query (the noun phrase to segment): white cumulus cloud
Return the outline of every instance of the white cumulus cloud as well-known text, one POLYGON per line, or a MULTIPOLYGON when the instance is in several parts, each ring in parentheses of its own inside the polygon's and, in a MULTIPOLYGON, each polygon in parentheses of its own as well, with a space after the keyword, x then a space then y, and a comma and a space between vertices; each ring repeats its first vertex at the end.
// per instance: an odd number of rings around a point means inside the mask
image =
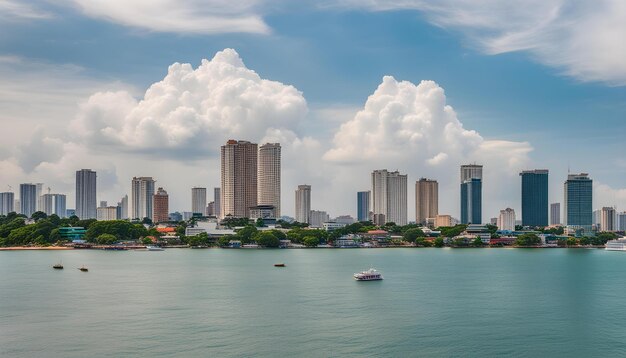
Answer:
POLYGON ((406 10, 417 10, 423 12, 431 23, 441 27, 458 31, 465 35, 471 43, 485 53, 494 54, 517 51, 526 51, 538 62, 556 68, 564 74, 583 81, 597 81, 615 85, 626 85, 626 13, 626 2, 618 0, 577 1, 555 0, 514 0, 510 1, 488 0, 443 0, 437 1, 415 0, 344 0, 339 2, 343 6, 367 9, 373 11, 406 10))
POLYGON ((150 86, 141 100, 137 100, 127 91, 109 92, 100 92, 93 95, 81 106, 78 116, 72 125, 83 141, 105 145, 128 151, 149 152, 163 155, 183 153, 190 156, 206 155, 215 151, 219 144, 229 138, 241 138, 260 139, 269 131, 284 128, 294 128, 307 114, 307 105, 302 93, 292 86, 261 78, 256 72, 247 68, 235 50, 227 49, 217 53, 212 60, 203 60, 200 66, 195 69, 189 64, 176 63, 170 66, 164 79, 150 86))
POLYGON ((323 155, 325 160, 351 168, 352 172, 360 172, 362 185, 367 189, 368 175, 371 170, 385 168, 409 174, 409 182, 413 182, 421 176, 431 177, 440 181, 441 198, 444 210, 454 215, 458 214, 457 196, 458 192, 459 165, 474 162, 484 164, 485 203, 489 203, 484 210, 485 219, 502 205, 512 205, 517 202, 516 194, 506 182, 517 177, 518 171, 529 165, 528 155, 532 148, 529 143, 500 140, 486 140, 478 132, 464 128, 453 108, 447 104, 444 89, 432 81, 423 81, 417 85, 407 81, 399 81, 387 75, 373 94, 369 96, 363 108, 350 120, 341 125, 334 138, 334 146, 323 155))

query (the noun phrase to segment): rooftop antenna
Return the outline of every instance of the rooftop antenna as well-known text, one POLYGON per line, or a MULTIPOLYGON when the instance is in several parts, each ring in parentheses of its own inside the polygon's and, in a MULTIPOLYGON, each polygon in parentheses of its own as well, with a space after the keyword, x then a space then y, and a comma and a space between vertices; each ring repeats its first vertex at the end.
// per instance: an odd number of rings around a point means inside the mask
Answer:
POLYGON ((51 188, 49 187, 47 189, 49 195, 51 192, 51 188))

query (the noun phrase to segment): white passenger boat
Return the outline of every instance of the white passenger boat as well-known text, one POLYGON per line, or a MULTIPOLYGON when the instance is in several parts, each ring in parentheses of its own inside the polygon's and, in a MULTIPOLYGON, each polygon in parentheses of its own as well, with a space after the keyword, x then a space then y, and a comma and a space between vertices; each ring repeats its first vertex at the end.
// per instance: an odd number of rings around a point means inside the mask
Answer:
POLYGON ((354 276, 355 280, 359 281, 363 281, 382 280, 383 276, 376 270, 372 268, 368 269, 370 270, 359 272, 361 273, 355 273, 354 276))
POLYGON ((610 251, 626 251, 626 237, 624 237, 614 240, 609 240, 605 245, 605 250, 610 251))
POLYGON ((161 247, 157 246, 152 246, 148 245, 147 247, 146 245, 146 249, 149 251, 163 251, 165 250, 161 247))

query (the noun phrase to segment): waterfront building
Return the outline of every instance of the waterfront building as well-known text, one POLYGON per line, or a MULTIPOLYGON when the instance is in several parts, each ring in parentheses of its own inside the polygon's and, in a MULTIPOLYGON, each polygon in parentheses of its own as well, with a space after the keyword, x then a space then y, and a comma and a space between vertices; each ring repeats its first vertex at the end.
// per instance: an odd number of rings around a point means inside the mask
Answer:
POLYGON ((329 216, 326 211, 311 210, 310 213, 310 221, 309 223, 311 228, 321 228, 323 227, 323 223, 331 221, 330 220, 329 216))
POLYGON ((560 225, 561 223, 560 203, 554 203, 550 204, 550 225, 560 225))
POLYGON ((62 218, 66 216, 66 196, 62 194, 52 194, 48 193, 41 196, 40 203, 41 211, 49 215, 54 214, 62 218))
POLYGON ((124 195, 118 205, 120 208, 120 214, 119 219, 121 219, 125 220, 129 218, 129 210, 128 195, 124 195))
POLYGON ((593 219, 592 216, 592 203, 593 199, 592 190, 592 185, 593 181, 589 177, 587 173, 581 173, 579 174, 569 174, 567 179, 564 184, 564 225, 566 225, 569 232, 591 232, 593 219))
POLYGON ((153 223, 165 222, 169 220, 169 214, 168 216, 169 208, 169 197, 167 192, 163 188, 159 187, 156 192, 152 197, 152 204, 153 212, 152 219, 153 223))
POLYGON ((25 184, 20 184, 20 202, 21 208, 20 210, 23 215, 30 217, 36 210, 37 203, 36 188, 36 184, 27 183, 23 183, 25 184))
POLYGON ((482 224, 482 179, 478 178, 472 178, 465 181, 461 184, 461 224, 482 224))
POLYGON ((341 223, 331 221, 327 222, 322 223, 322 229, 328 232, 332 231, 345 227, 346 225, 345 223, 341 223))
POLYGON ((6 215, 10 213, 15 211, 14 208, 14 200, 15 202, 14 193, 12 192, 3 192, 1 193, 0 194, 0 215, 6 215))
POLYGON ((435 218, 438 214, 438 181, 424 178, 420 178, 415 184, 416 224, 425 224, 427 218, 435 218))
POLYGON ((601 210, 601 218, 599 228, 600 226, 600 231, 616 231, 616 215, 617 213, 615 208, 611 207, 603 207, 601 210))
POLYGON ((250 219, 256 220, 259 219, 275 219, 276 217, 275 209, 273 205, 258 205, 250 208, 250 219))
POLYGON ((279 143, 267 143, 259 146, 258 157, 258 169, 257 178, 258 182, 257 189, 257 204, 260 206, 274 206, 274 218, 280 217, 281 213, 281 147, 279 143))
POLYGON ((461 209, 461 223, 466 224, 482 224, 482 189, 483 167, 482 165, 472 164, 461 165, 460 170, 461 209))
POLYGON ((407 225, 407 175, 401 175, 398 171, 390 172, 384 170, 376 170, 372 172, 372 209, 376 225, 382 225, 388 222, 393 222, 399 225, 407 225))
POLYGON ((359 222, 366 221, 370 220, 370 199, 371 191, 361 191, 357 193, 357 219, 359 222))
POLYGON ((522 226, 543 227, 548 226, 549 222, 548 217, 548 181, 549 171, 546 169, 536 169, 534 170, 523 171, 519 174, 521 178, 521 192, 522 214, 522 226))
POLYGON ((617 214, 616 217, 617 231, 621 231, 626 232, 626 211, 617 214))
POLYGON ((500 211, 498 219, 498 229, 504 231, 514 231, 515 229, 516 217, 515 212, 512 208, 507 208, 500 211))
POLYGON ((449 215, 437 215, 435 218, 434 226, 435 228, 440 227, 446 227, 453 226, 452 221, 452 217, 449 215))
POLYGON ((295 221, 302 223, 311 223, 310 219, 311 207, 311 185, 299 185, 295 193, 295 221))
POLYGON ((118 207, 116 206, 99 206, 96 211, 97 211, 96 219, 99 221, 106 221, 115 220, 119 219, 118 212, 118 207))
POLYGON ((220 203, 221 199, 221 188, 217 187, 218 188, 214 188, 214 201, 213 199, 214 206, 213 210, 215 216, 219 218, 221 214, 221 207, 220 203))
POLYGON ((96 198, 96 189, 97 177, 96 172, 89 169, 82 169, 77 171, 76 172, 76 179, 75 184, 76 190, 75 194, 76 214, 80 219, 96 219, 96 207, 97 203, 96 198))
POLYGON ((249 208, 257 205, 257 144, 246 141, 228 140, 226 144, 221 147, 221 198, 220 202, 221 214, 221 218, 228 216, 240 218, 249 217, 249 208))
POLYGON ((131 184, 131 199, 130 206, 131 212, 130 219, 137 219, 141 220, 145 218, 153 218, 153 206, 152 197, 155 192, 155 182, 152 177, 133 177, 131 184))
POLYGON ((192 206, 191 211, 194 213, 198 213, 202 215, 206 215, 207 199, 207 193, 206 188, 202 187, 193 187, 191 190, 191 196, 192 206))

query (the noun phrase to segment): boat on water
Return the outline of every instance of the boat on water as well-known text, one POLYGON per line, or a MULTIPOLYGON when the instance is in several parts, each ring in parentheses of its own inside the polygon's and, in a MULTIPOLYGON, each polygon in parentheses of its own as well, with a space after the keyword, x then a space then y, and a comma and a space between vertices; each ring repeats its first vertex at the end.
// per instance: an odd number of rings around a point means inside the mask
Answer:
POLYGON ((164 251, 164 249, 162 247, 158 246, 149 245, 145 248, 149 251, 164 251))
POLYGON ((58 263, 52 266, 55 269, 62 269, 64 268, 61 262, 58 263))
POLYGON ((605 250, 610 251, 626 251, 626 237, 624 237, 614 240, 609 240, 605 245, 605 250))
POLYGON ((274 267, 285 267, 287 266, 283 263, 278 263, 274 264, 274 267))
POLYGON ((370 270, 360 272, 354 274, 354 279, 358 281, 368 281, 379 280, 383 280, 383 278, 382 274, 375 269, 373 268, 368 269, 370 270))
POLYGON ((88 272, 88 268, 83 265, 84 266, 82 266, 79 268, 78 269, 83 272, 88 272))

